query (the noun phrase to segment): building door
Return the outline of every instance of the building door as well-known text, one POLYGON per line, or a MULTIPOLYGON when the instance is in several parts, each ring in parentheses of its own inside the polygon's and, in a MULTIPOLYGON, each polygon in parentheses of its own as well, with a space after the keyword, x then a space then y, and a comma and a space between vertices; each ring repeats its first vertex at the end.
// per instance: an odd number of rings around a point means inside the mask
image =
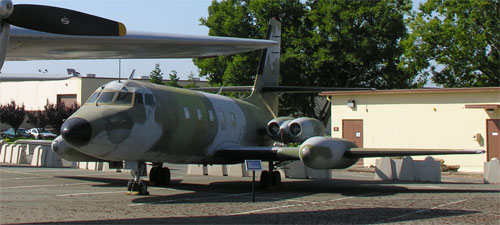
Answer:
POLYGON ((487 126, 487 158, 489 162, 491 158, 495 158, 500 159, 500 119, 488 119, 486 120, 487 126))
MULTIPOLYGON (((354 142, 358 147, 362 148, 363 146, 363 120, 342 120, 342 138, 350 140, 354 142)), ((358 165, 363 165, 363 160, 362 158, 355 164, 358 165)))
POLYGON ((75 94, 58 94, 57 97, 57 104, 58 104, 65 103, 63 104, 67 107, 70 107, 74 105, 72 104, 77 104, 77 95, 75 94))

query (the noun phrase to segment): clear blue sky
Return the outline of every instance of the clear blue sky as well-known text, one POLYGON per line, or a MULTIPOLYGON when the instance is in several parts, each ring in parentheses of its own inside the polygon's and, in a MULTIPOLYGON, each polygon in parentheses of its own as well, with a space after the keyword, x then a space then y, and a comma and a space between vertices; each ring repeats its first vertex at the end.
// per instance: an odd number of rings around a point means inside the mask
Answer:
MULTIPOLYGON (((208 35, 208 28, 199 25, 199 18, 208 16, 208 7, 211 3, 211 0, 131 0, 13 0, 13 4, 33 4, 48 5, 71 9, 118 21, 124 23, 128 30, 147 31, 157 32, 202 35, 208 35)), ((47 69, 49 74, 66 74, 66 68, 74 68, 82 74, 93 73, 98 75, 96 76, 118 77, 118 60, 55 60, 51 61, 6 61, 2 69, 2 73, 38 73, 39 68, 43 70, 47 69)), ((182 79, 185 79, 191 71, 196 75, 198 75, 197 67, 193 64, 191 59, 159 59, 125 60, 121 60, 121 71, 122 77, 129 75, 132 69, 136 69, 135 76, 139 76, 148 75, 153 70, 156 63, 159 63, 165 78, 168 78, 168 74, 172 70, 176 70, 182 79)))
MULTIPOLYGON (((208 7, 212 0, 96 0, 13 0, 14 4, 34 4, 49 5, 76 10, 114 20, 124 23, 128 30, 146 31, 157 32, 202 35, 208 35, 208 28, 199 25, 199 18, 208 16, 208 7)), ((47 69, 49 74, 66 74, 66 68, 73 68, 82 74, 93 73, 100 77, 118 77, 119 69, 118 60, 54 60, 50 61, 6 61, 2 69, 2 73, 38 73, 39 69, 43 70, 47 69)), ((164 78, 168 78, 168 74, 172 70, 176 70, 181 79, 186 79, 188 74, 192 72, 197 76, 199 71, 190 59, 155 59, 127 60, 123 59, 121 63, 121 71, 122 77, 128 76, 132 70, 136 69, 135 77, 148 75, 153 70, 156 63, 160 63, 161 70, 164 74, 164 78)), ((422 0, 414 0, 415 9, 422 0)))

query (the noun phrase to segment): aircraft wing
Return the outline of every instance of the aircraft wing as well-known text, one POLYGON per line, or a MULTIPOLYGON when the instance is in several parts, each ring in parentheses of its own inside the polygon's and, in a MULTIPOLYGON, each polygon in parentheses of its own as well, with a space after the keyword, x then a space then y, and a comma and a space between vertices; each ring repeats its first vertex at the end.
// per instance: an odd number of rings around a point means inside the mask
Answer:
POLYGON ((486 152, 484 150, 468 149, 412 149, 390 148, 351 148, 350 150, 345 152, 344 156, 349 157, 357 158, 372 157, 380 157, 403 156, 407 156, 428 155, 434 155, 457 154, 481 154, 486 152))
POLYGON ((12 26, 10 33, 10 37, 7 52, 6 60, 30 60, 69 59, 137 59, 160 58, 199 58, 233 54, 267 48, 277 44, 276 42, 268 40, 222 37, 203 36, 139 32, 130 31, 124 36, 89 36, 63 35, 41 32, 12 26))
POLYGON ((273 160, 274 161, 297 160, 300 160, 299 155, 299 151, 298 147, 275 147, 269 146, 271 147, 233 147, 221 149, 216 152, 215 156, 232 160, 241 161, 248 159, 273 160))
MULTIPOLYGON (((248 159, 273 160, 274 161, 300 160, 299 153, 299 147, 232 147, 230 148, 225 148, 217 151, 215 156, 228 159, 228 160, 241 161, 248 159)), ((349 150, 345 151, 344 156, 350 158, 380 157, 403 156, 434 155, 457 154, 481 154, 485 152, 484 150, 451 149, 412 149, 390 148, 352 148, 349 150)))

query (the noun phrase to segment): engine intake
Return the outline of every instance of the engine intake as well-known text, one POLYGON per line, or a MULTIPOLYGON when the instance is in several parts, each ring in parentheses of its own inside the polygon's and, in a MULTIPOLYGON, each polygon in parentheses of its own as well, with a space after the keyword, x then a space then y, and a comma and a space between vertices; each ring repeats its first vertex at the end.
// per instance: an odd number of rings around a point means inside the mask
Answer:
POLYGON ((325 133, 325 127, 322 122, 316 119, 307 117, 303 117, 295 119, 288 117, 279 117, 268 122, 267 133, 273 140, 284 143, 298 142, 302 142, 312 137, 317 136, 323 136, 325 133))

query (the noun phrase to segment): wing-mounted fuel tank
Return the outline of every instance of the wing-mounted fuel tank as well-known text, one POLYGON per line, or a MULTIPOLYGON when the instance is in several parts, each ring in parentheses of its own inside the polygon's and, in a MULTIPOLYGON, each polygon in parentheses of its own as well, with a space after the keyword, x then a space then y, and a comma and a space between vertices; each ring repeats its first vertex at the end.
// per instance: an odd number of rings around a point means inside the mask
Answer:
POLYGON ((313 137, 306 140, 300 147, 299 152, 299 156, 302 162, 307 166, 314 169, 340 169, 349 167, 355 164, 360 158, 347 157, 343 154, 352 148, 357 148, 356 144, 348 140, 344 139, 337 138, 313 137))
POLYGON ((66 160, 76 162, 101 162, 106 160, 99 159, 82 153, 73 148, 66 143, 62 137, 63 136, 59 136, 52 142, 51 146, 52 150, 60 157, 66 160))
POLYGON ((267 133, 273 140, 284 143, 298 142, 302 142, 312 137, 319 136, 324 136, 325 132, 325 127, 322 122, 316 119, 307 117, 302 117, 294 119, 290 117, 279 117, 272 120, 267 124, 267 133))

